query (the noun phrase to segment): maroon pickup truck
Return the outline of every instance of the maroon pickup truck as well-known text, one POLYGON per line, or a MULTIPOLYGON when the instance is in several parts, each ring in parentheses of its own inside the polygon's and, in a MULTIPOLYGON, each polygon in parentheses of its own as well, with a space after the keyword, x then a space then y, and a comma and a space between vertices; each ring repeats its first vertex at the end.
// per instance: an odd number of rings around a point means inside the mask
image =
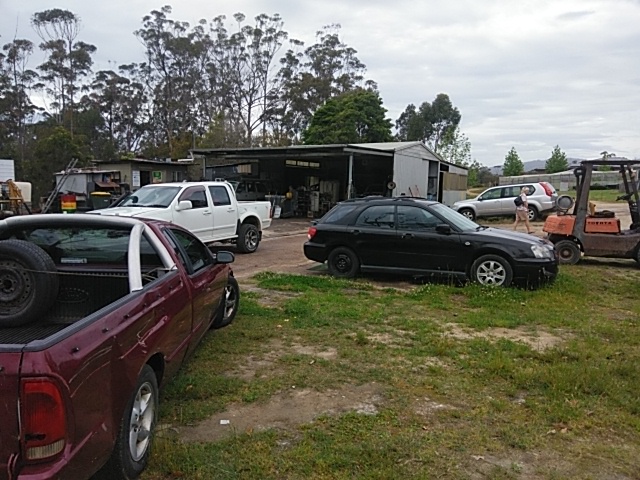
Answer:
POLYGON ((239 289, 228 264, 234 260, 230 252, 213 253, 189 232, 173 224, 141 219, 81 214, 16 216, 0 221, 0 480, 25 479, 87 479, 93 477, 115 479, 136 479, 147 464, 158 411, 158 390, 180 367, 209 329, 230 324, 239 305, 239 289))

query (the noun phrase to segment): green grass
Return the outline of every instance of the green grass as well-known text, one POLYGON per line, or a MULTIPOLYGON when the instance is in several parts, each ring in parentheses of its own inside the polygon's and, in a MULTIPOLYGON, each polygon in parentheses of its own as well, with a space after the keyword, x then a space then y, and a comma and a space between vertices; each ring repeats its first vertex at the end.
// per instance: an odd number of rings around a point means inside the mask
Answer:
POLYGON ((181 373, 162 391, 161 422, 178 432, 157 438, 145 479, 383 479, 438 478, 536 479, 637 478, 640 466, 640 270, 631 262, 627 267, 605 263, 563 267, 556 284, 535 291, 432 284, 409 285, 400 280, 385 288, 366 278, 354 281, 265 273, 252 280, 259 289, 243 295, 240 314, 231 327, 210 333, 181 373), (308 422, 294 422, 265 430, 240 431, 219 440, 202 443, 184 442, 182 427, 196 424, 217 413, 254 406, 267 417, 275 399, 292 398, 302 390, 307 395, 327 395, 322 402, 303 404, 317 412, 308 422), (355 398, 353 408, 333 409, 327 403, 362 388, 376 392, 375 398, 355 398), (358 414, 358 404, 375 402, 375 410, 358 414), (553 339, 548 349, 538 342, 553 339))
MULTIPOLYGON (((605 190, 590 190, 589 195, 589 200, 596 202, 600 201, 603 202, 616 202, 618 197, 623 194, 616 189, 607 189, 605 190)), ((571 190, 573 191, 559 192, 558 191, 558 195, 568 195, 574 198, 576 197, 576 190, 571 190)))

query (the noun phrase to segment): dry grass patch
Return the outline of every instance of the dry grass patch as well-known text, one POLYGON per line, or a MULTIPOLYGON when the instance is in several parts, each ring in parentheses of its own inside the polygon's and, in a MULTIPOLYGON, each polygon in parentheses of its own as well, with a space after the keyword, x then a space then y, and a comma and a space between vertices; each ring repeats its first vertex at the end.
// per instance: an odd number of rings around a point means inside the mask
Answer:
POLYGON ((457 324, 447 323, 443 325, 447 329, 442 335, 446 337, 451 337, 460 340, 468 340, 478 338, 490 340, 506 339, 511 341, 524 343, 536 351, 542 352, 561 345, 565 343, 567 339, 552 334, 539 329, 534 332, 522 327, 510 329, 498 327, 494 328, 490 328, 480 331, 463 328, 457 324))

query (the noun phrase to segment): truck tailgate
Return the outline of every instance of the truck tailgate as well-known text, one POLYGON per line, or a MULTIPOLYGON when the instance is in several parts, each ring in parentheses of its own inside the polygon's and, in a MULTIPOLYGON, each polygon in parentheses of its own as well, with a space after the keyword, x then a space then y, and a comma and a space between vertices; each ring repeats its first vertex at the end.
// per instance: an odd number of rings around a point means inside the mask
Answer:
POLYGON ((8 478, 8 465, 15 459, 11 456, 19 451, 19 435, 18 412, 19 384, 19 374, 22 352, 0 352, 0 464, 0 480, 6 480, 8 478))

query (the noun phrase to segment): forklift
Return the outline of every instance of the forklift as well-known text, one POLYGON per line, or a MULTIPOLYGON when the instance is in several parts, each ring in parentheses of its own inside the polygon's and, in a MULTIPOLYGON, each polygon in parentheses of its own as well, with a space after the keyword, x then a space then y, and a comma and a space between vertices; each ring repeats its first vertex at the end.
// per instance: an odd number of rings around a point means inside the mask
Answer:
POLYGON ((554 244, 561 264, 577 264, 582 256, 633 259, 640 264, 640 215, 638 211, 639 198, 638 187, 638 173, 635 168, 640 168, 640 160, 585 160, 573 171, 576 176, 576 198, 574 203, 572 197, 562 196, 557 199, 558 213, 547 217, 543 229, 547 234, 547 238, 554 244), (596 211, 595 204, 589 201, 589 193, 591 188, 592 172, 600 167, 606 167, 608 171, 619 171, 625 193, 617 198, 628 203, 631 220, 630 229, 621 229, 620 221, 612 211, 596 211), (572 214, 566 212, 573 206, 572 214), (563 207, 563 201, 570 203, 563 207))

